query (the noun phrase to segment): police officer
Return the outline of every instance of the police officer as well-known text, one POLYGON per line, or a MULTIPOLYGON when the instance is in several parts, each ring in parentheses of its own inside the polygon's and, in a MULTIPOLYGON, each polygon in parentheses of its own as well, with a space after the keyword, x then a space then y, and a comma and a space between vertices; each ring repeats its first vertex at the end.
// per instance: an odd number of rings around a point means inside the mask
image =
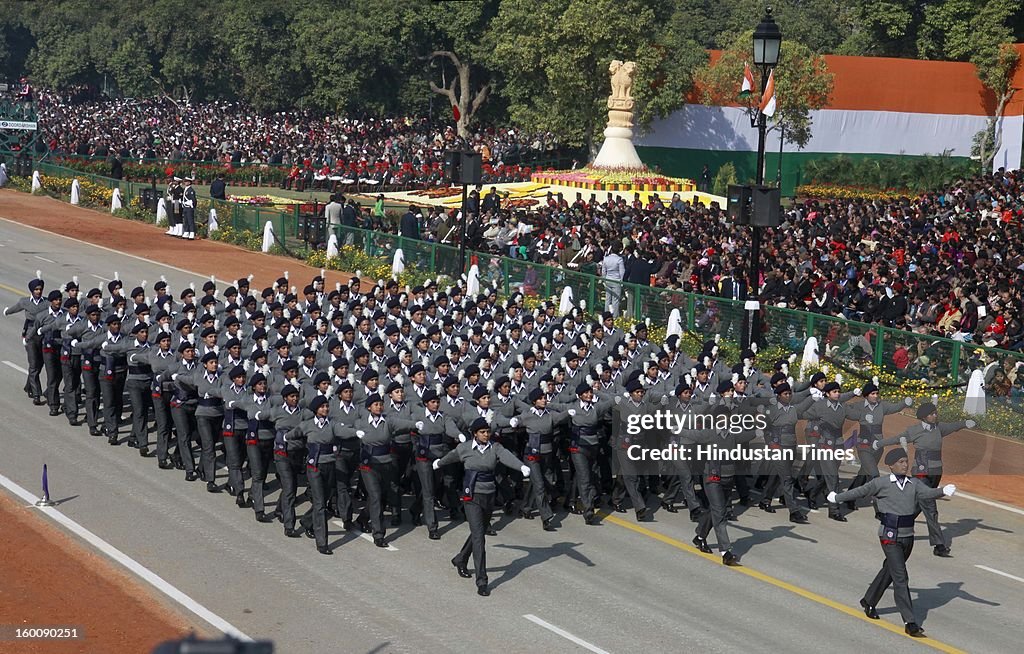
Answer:
POLYGON ((882 567, 860 601, 867 617, 878 620, 877 604, 888 587, 893 586, 896 605, 905 624, 905 632, 912 637, 924 637, 924 631, 916 621, 909 589, 909 578, 906 565, 914 546, 914 523, 916 514, 926 502, 934 503, 936 498, 953 495, 957 489, 952 483, 937 489, 907 475, 910 467, 907 451, 900 447, 885 454, 885 461, 892 473, 884 477, 877 477, 859 487, 842 493, 829 492, 829 503, 852 501, 869 496, 876 501, 880 522, 879 537, 884 556, 882 567))
POLYGON ((433 461, 432 466, 435 470, 452 463, 461 462, 465 470, 463 482, 463 499, 465 511, 471 532, 459 552, 451 561, 462 578, 470 578, 474 575, 468 571, 469 558, 472 554, 475 570, 477 591, 480 596, 489 596, 485 548, 486 529, 494 509, 495 483, 495 471, 499 463, 507 467, 520 470, 524 477, 529 477, 531 469, 501 445, 490 441, 490 429, 485 419, 477 418, 471 426, 473 438, 462 443, 441 458, 433 461))

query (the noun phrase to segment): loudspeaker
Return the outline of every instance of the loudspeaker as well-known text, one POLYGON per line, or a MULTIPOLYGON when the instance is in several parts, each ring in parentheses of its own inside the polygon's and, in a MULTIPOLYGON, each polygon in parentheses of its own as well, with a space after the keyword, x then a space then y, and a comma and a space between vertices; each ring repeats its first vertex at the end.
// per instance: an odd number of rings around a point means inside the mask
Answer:
POLYGON ((459 184, 461 181, 462 157, 462 153, 455 151, 446 151, 444 157, 444 178, 447 183, 452 184, 459 184))
POLYGON ((744 185, 729 185, 727 192, 727 214, 730 220, 738 225, 750 225, 752 195, 750 186, 744 185))
POLYGON ((482 159, 481 154, 473 152, 467 152, 462 154, 461 163, 461 183, 465 185, 478 185, 481 183, 482 171, 482 159))
POLYGON ((751 188, 752 194, 752 205, 753 209, 750 215, 750 224, 755 226, 770 227, 776 227, 780 225, 780 213, 781 193, 779 188, 766 186, 755 186, 751 188))

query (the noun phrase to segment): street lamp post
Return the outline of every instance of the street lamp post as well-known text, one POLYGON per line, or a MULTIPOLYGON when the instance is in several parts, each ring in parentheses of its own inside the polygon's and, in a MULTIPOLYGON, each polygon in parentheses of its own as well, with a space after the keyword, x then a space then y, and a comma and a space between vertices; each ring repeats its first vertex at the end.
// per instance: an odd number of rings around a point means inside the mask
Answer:
MULTIPOLYGON (((781 32, 772 15, 770 6, 753 34, 753 62, 761 71, 761 95, 765 92, 770 73, 778 64, 782 38, 781 32)), ((749 284, 750 290, 746 305, 748 330, 743 344, 745 348, 756 342, 760 332, 758 294, 760 283, 760 266, 761 226, 751 224, 752 238, 750 254, 749 284)), ((764 184, 765 148, 767 126, 766 116, 758 110, 755 118, 758 135, 757 165, 755 178, 758 186, 764 184)))

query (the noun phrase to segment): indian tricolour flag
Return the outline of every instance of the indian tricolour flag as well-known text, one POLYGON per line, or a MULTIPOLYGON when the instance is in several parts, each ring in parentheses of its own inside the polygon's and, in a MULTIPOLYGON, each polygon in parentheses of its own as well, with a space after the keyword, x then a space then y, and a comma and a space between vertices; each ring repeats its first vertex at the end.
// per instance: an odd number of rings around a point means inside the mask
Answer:
POLYGON ((745 62, 744 67, 743 79, 741 85, 740 98, 746 99, 752 93, 753 87, 753 76, 749 64, 745 62))
POLYGON ((774 70, 769 75, 768 81, 762 97, 759 109, 761 113, 768 117, 772 117, 776 110, 776 101, 774 83, 774 70))

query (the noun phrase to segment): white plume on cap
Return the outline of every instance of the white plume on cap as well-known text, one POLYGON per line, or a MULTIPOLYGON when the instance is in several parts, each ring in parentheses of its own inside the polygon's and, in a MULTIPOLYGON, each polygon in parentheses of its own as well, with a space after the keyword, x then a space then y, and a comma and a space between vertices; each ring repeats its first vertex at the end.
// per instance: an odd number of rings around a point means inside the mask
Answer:
POLYGON ((113 275, 113 279, 115 280, 120 281, 119 274, 116 270, 113 275))
POLYGON ((77 286, 79 279, 77 275, 73 275, 72 280, 77 286))
POLYGON ((739 382, 739 374, 737 373, 733 373, 731 377, 731 381, 734 385, 738 380, 739 382))
POLYGON ((284 272, 283 270, 283 276, 285 280, 288 280, 289 278, 289 271, 285 270, 284 272))
POLYGON ((195 291, 195 282, 193 281, 189 283, 189 288, 193 291, 195 291))
POLYGON ((144 279, 143 279, 140 284, 140 287, 144 289, 147 287, 148 281, 144 279))
POLYGON ((246 279, 250 282, 253 280, 254 276, 255 275, 251 273, 249 274, 248 274, 246 279))

